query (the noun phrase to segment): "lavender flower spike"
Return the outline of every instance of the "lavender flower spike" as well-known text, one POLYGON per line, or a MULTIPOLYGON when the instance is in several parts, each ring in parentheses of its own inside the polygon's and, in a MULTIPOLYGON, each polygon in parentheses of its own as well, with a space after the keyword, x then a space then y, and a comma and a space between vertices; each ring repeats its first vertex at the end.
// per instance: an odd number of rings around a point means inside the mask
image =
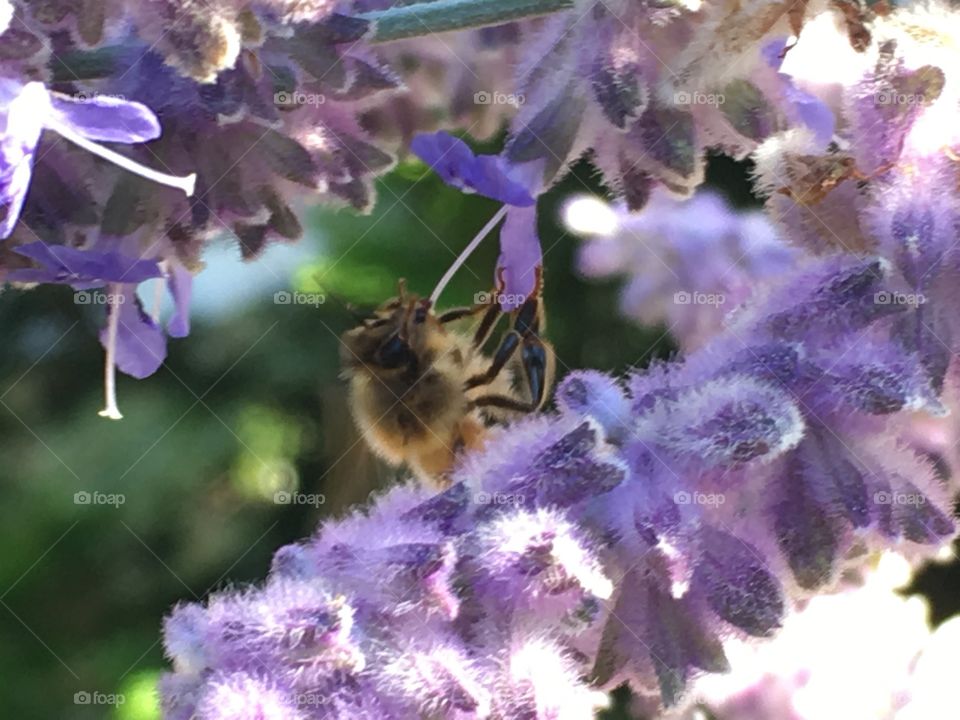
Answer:
POLYGON ((29 189, 35 152, 43 129, 50 129, 83 148, 129 171, 156 182, 181 189, 188 197, 194 193, 195 175, 178 177, 155 171, 102 146, 99 142, 139 143, 157 139, 161 133, 159 122, 151 110, 142 104, 113 97, 99 96, 92 98, 76 99, 50 92, 41 82, 22 83, 7 79, 0 81, 0 117, 3 127, 0 143, 0 202, 6 206, 6 215, 0 223, 0 239, 9 237, 19 217, 29 189))

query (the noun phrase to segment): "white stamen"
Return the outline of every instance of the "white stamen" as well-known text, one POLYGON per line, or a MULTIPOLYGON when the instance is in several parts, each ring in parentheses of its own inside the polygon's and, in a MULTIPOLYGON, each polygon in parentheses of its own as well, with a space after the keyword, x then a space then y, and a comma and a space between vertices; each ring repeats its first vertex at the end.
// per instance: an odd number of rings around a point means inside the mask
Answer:
POLYGON ((180 189, 188 196, 192 196, 195 190, 196 174, 193 173, 185 177, 170 175, 153 170, 78 134, 64 124, 52 119, 46 119, 45 125, 67 139, 90 152, 107 160, 133 173, 157 183, 180 189))
MULTIPOLYGON (((118 302, 108 303, 108 313, 107 342, 105 364, 105 409, 99 412, 99 416, 115 420, 123 419, 117 405, 115 382, 116 369, 115 365, 116 345, 117 334, 119 322, 120 306, 118 302)), ((119 288, 115 285, 110 285, 109 290, 115 300, 119 295, 119 288)))
POLYGON ((493 217, 487 223, 474 238, 457 258, 441 279, 436 287, 430 297, 431 303, 435 305, 440 295, 452 278, 480 243, 496 226, 504 217, 508 209, 508 205, 503 205, 493 217))

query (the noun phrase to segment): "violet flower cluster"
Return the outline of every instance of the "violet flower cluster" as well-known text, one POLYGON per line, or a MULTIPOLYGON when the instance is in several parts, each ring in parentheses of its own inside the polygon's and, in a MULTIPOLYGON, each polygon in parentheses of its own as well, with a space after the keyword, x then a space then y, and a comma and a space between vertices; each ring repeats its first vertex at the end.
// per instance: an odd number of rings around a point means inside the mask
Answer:
MULTIPOLYGON (((697 284, 738 295, 721 328, 689 334, 684 357, 619 379, 592 371, 569 372, 556 389, 556 409, 493 431, 483 450, 465 453, 448 489, 436 495, 413 485, 396 487, 345 519, 328 522, 309 540, 279 550, 265 584, 177 607, 165 623, 165 645, 174 669, 162 682, 163 711, 169 720, 311 720, 315 718, 589 718, 621 682, 659 708, 683 705, 696 678, 729 670, 728 642, 773 637, 800 602, 854 584, 872 558, 890 550, 919 563, 954 538, 951 479, 916 440, 917 417, 942 417, 955 408, 960 165, 959 17, 949 6, 881 7, 831 0, 804 3, 550 0, 439 0, 403 3, 315 0, 172 0, 38 3, 0 0, 0 198, 4 206, 0 278, 16 284, 55 283, 80 288, 107 287, 113 298, 101 340, 107 350, 107 416, 117 417, 112 368, 143 378, 163 363, 167 337, 186 335, 191 284, 205 242, 222 231, 237 237, 244 257, 254 257, 271 238, 294 239, 302 233, 295 206, 304 197, 369 208, 372 178, 393 165, 386 139, 413 139, 410 148, 449 184, 504 203, 467 253, 503 220, 495 281, 508 298, 529 294, 543 258, 537 237, 537 199, 586 153, 622 202, 622 225, 649 223, 675 277, 698 270, 697 284), (740 289, 725 285, 723 253, 681 227, 664 192, 689 197, 702 182, 708 149, 754 159, 768 215, 791 250, 770 239, 740 289), (416 135, 443 123, 467 132, 509 116, 504 152, 484 157, 447 132, 416 135), (135 295, 139 282, 163 277, 177 306, 165 329, 135 295), (516 74, 489 87, 462 75, 491 52, 516 74), (432 51, 406 69, 388 67, 370 46, 402 39, 383 55, 397 61, 428 33, 432 51), (852 52, 845 80, 813 77, 815 54, 852 52), (455 36, 465 58, 436 59, 437 32, 484 26, 455 36), (843 30, 797 62, 818 17, 843 30), (431 111, 437 87, 458 87, 439 122, 431 111), (462 104, 462 92, 477 88, 473 110, 462 104), (514 101, 483 102, 498 92, 514 101)), ((627 260, 650 306, 685 288, 656 280, 664 271, 627 260)), ((714 205, 705 216, 739 239, 744 221, 714 205)))
MULTIPOLYGON (((917 414, 945 415, 952 404, 952 372, 958 207, 941 189, 956 186, 958 165, 953 153, 957 99, 946 75, 957 60, 950 44, 929 41, 939 31, 923 11, 900 11, 892 21, 877 22, 860 79, 823 100, 811 116, 802 81, 766 64, 783 93, 777 122, 755 133, 759 177, 785 238, 808 252, 787 272, 757 281, 746 304, 713 337, 680 361, 660 364, 620 381, 593 371, 570 372, 557 389, 558 414, 535 417, 494 433, 482 451, 466 454, 449 489, 435 496, 415 486, 395 487, 368 509, 321 527, 313 539, 280 550, 263 587, 214 595, 205 605, 181 605, 168 620, 164 636, 175 669, 162 686, 168 718, 589 717, 605 698, 600 692, 627 680, 636 692, 668 707, 680 703, 695 677, 729 670, 728 640, 774 637, 797 601, 848 585, 875 554, 892 549, 912 560, 931 556, 954 536, 949 483, 911 442, 910 425, 917 414), (780 127, 792 117, 824 118, 823 107, 835 115, 827 147, 817 122, 780 127), (919 98, 906 106, 884 100, 907 89, 919 98), (855 234, 837 235, 831 219, 841 215, 855 234)), ((532 92, 599 100, 604 122, 632 129, 585 138, 587 110, 522 108, 528 132, 515 130, 501 158, 476 157, 448 135, 430 136, 413 148, 451 184, 502 200, 508 217, 541 191, 582 141, 600 160, 649 135, 640 119, 649 112, 632 66, 610 79, 610 67, 571 42, 576 63, 540 63, 532 92), (567 79, 542 77, 557 67, 570 73, 567 79)), ((675 156, 654 155, 642 173, 674 191, 697 177, 696 166, 676 174, 675 156)), ((604 167, 632 203, 650 193, 604 167)), ((712 46, 686 50, 692 68, 717 50, 712 46)), ((718 109, 712 108, 687 127, 715 127, 718 109)), ((607 40, 602 11, 589 17, 593 33, 607 40)), ((762 59, 768 45, 758 30, 754 51, 762 59)), ((699 161, 701 154, 688 139, 681 144, 699 161)), ((544 20, 545 31, 569 18, 544 20)), ((638 22, 656 14, 636 8, 638 22)), ((722 22, 711 37, 724 40, 722 22)))
POLYGON ((232 234, 245 258, 255 257, 270 239, 293 240, 303 233, 294 207, 301 198, 313 197, 365 209, 372 204, 372 178, 392 166, 393 154, 375 145, 360 125, 359 114, 372 97, 397 89, 401 81, 360 40, 371 33, 371 21, 335 10, 334 3, 281 0, 200 3, 163 0, 159 2, 4 2, 0 40, 0 113, 3 119, 0 197, 6 211, 0 229, 0 279, 22 287, 41 282, 107 288, 108 318, 101 339, 107 350, 107 417, 120 417, 113 393, 113 367, 140 379, 154 373, 166 358, 166 336, 181 337, 189 332, 189 302, 193 274, 201 269, 204 243, 217 235, 232 234), (156 309, 145 310, 136 293, 137 285, 147 278, 164 278, 176 305, 175 315, 162 328, 156 309), (101 143, 129 145, 122 154, 101 143))
POLYGON ((955 532, 947 494, 931 465, 883 433, 893 413, 908 408, 941 409, 916 356, 885 343, 901 313, 874 300, 890 286, 891 267, 881 260, 829 259, 798 275, 741 325, 678 365, 664 365, 620 383, 598 372, 572 372, 556 392, 561 414, 519 422, 491 438, 485 451, 467 456, 448 491, 432 497, 419 488, 399 487, 378 500, 369 512, 326 525, 307 543, 281 549, 264 588, 213 596, 205 609, 193 604, 178 608, 166 624, 166 643, 176 671, 163 685, 169 718, 228 718, 225 707, 251 707, 268 697, 282 706, 272 717, 589 717, 600 699, 595 691, 629 681, 637 691, 659 694, 667 706, 679 702, 689 680, 701 671, 725 672, 724 637, 771 637, 781 625, 790 600, 835 586, 870 553, 890 546, 915 556, 938 549, 955 532), (837 363, 836 348, 853 346, 859 351, 837 363))

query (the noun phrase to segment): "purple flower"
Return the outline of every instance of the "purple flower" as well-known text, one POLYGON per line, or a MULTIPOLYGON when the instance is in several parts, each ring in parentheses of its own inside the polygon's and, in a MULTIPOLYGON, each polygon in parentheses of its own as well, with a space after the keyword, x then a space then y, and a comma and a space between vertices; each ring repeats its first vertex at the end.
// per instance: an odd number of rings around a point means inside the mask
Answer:
POLYGON ((768 41, 761 51, 763 57, 769 67, 776 71, 781 84, 780 88, 785 100, 785 109, 789 118, 794 125, 805 125, 813 132, 820 150, 824 149, 833 138, 836 124, 836 118, 830 106, 815 96, 799 88, 790 75, 779 71, 784 59, 783 53, 787 43, 787 38, 781 37, 768 41))
POLYGON ((13 251, 38 263, 42 267, 14 270, 7 274, 7 279, 14 282, 68 284, 76 290, 96 288, 109 283, 137 284, 148 279, 161 277, 163 273, 157 261, 132 258, 115 251, 80 250, 60 245, 50 245, 40 241, 15 247, 13 251))
POLYGON ((446 183, 467 193, 476 193, 509 205, 524 207, 532 206, 536 202, 529 190, 510 176, 506 170, 506 165, 498 155, 476 155, 465 142, 443 131, 432 134, 420 134, 411 142, 411 150, 434 170, 446 183))
POLYGON ((117 368, 126 374, 141 380, 151 375, 157 370, 166 358, 166 340, 162 329, 144 310, 135 290, 135 285, 113 286, 120 292, 109 295, 111 300, 107 325, 100 333, 100 340, 110 356, 111 329, 116 325, 114 357, 117 368))
MULTIPOLYGON (((13 270, 7 276, 13 282, 65 284, 80 290, 109 286, 107 326, 100 332, 100 340, 107 352, 106 408, 101 415, 115 419, 121 417, 116 402, 113 373, 115 367, 128 375, 140 379, 150 376, 158 369, 166 357, 166 337, 156 320, 145 312, 136 293, 137 286, 143 281, 163 277, 165 273, 156 259, 135 259, 116 251, 81 250, 58 245, 49 246, 41 241, 13 248, 15 252, 33 260, 42 267, 13 270)), ((171 268, 166 274, 166 285, 174 301, 174 312, 167 324, 167 331, 171 337, 185 337, 189 332, 189 306, 193 275, 175 261, 171 261, 171 268)))
POLYGON ((6 208, 6 214, 0 226, 0 238, 9 237, 19 217, 29 189, 35 153, 43 129, 52 130, 74 143, 129 170, 152 180, 180 188, 189 196, 193 191, 194 177, 177 178, 150 170, 102 146, 97 142, 141 143, 160 137, 160 126, 154 114, 145 105, 116 98, 99 96, 87 99, 76 99, 49 92, 43 84, 38 82, 19 83, 13 80, 0 80, 0 114, 4 122, 4 131, 0 140, 0 201, 6 208))
POLYGON ((442 131, 431 135, 423 134, 416 136, 410 148, 434 169, 447 184, 469 193, 474 192, 504 203, 504 207, 469 245, 434 291, 432 298, 436 300, 454 270, 458 268, 483 237, 505 216, 500 238, 501 252, 497 265, 496 284, 501 295, 500 306, 508 312, 516 309, 534 292, 537 280, 537 270, 542 266, 542 254, 536 228, 536 201, 530 188, 540 189, 535 177, 538 164, 534 163, 534 173, 528 168, 514 168, 497 155, 476 155, 465 142, 442 131))
POLYGON ((783 275, 801 255, 782 241, 773 224, 760 212, 736 212, 722 197, 711 191, 701 191, 688 200, 677 200, 658 187, 640 212, 631 212, 623 205, 611 206, 594 197, 580 197, 568 203, 565 214, 568 227, 587 236, 580 250, 578 264, 581 272, 592 278, 624 273, 628 278, 621 297, 622 313, 645 324, 664 324, 685 350, 695 349, 722 329, 724 320, 759 287, 783 275))
POLYGON ((641 694, 656 686, 663 705, 678 704, 697 675, 729 670, 723 638, 772 636, 795 602, 852 574, 851 564, 892 546, 915 557, 931 556, 955 531, 947 496, 931 465, 900 444, 887 418, 930 390, 921 372, 905 372, 906 354, 893 343, 892 311, 876 312, 874 296, 898 280, 890 263, 840 257, 796 269, 740 313, 735 323, 681 363, 655 366, 623 383, 598 373, 574 373, 558 389, 560 414, 541 414, 492 431, 483 450, 465 453, 448 490, 432 496, 423 487, 403 486, 390 490, 367 511, 325 524, 311 540, 280 550, 264 588, 213 596, 206 607, 179 607, 167 626, 167 647, 177 673, 164 681, 169 717, 229 718, 203 702, 233 673, 255 674, 260 693, 279 688, 284 698, 320 691, 322 708, 300 707, 306 717, 382 718, 500 716, 589 718, 605 691, 628 680, 641 694))

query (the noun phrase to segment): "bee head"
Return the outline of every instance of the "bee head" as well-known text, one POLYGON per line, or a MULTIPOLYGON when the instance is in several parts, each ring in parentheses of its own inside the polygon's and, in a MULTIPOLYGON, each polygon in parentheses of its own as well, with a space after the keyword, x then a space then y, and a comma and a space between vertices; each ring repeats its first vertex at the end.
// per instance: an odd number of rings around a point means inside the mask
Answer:
POLYGON ((344 367, 355 369, 363 368, 379 374, 401 371, 416 370, 422 362, 429 361, 428 339, 430 331, 441 330, 428 300, 406 292, 401 280, 400 295, 383 303, 369 316, 362 319, 359 325, 342 337, 341 360, 344 367))

